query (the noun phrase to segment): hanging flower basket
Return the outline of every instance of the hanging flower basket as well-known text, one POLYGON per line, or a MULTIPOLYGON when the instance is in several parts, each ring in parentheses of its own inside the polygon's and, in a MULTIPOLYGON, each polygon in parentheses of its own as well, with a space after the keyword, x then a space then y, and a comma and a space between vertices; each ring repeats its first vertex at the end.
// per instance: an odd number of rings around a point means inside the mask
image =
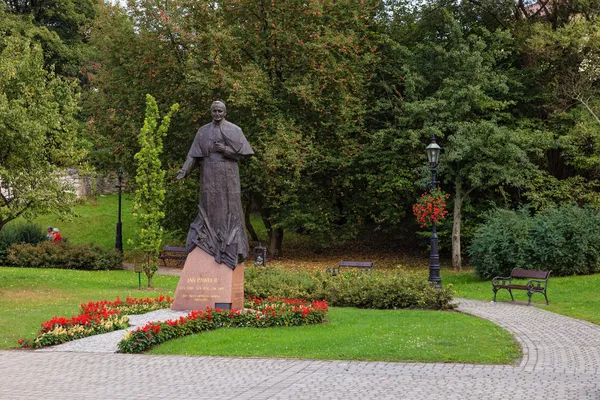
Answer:
POLYGON ((448 212, 446 208, 446 203, 450 195, 444 192, 439 188, 423 193, 416 203, 412 208, 417 221, 422 229, 424 227, 429 227, 434 224, 439 224, 441 220, 445 219, 448 212))

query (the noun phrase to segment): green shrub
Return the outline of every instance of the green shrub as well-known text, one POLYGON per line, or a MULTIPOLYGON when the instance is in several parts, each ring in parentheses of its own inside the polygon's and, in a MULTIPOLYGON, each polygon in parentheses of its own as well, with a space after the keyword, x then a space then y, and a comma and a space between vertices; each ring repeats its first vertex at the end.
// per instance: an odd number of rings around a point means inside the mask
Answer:
POLYGON ((304 271, 293 271, 271 268, 246 268, 245 285, 245 297, 260 297, 279 296, 289 298, 297 298, 309 301, 320 300, 326 300, 330 306, 387 309, 411 308, 424 309, 446 309, 453 308, 451 304, 453 291, 449 288, 438 290, 431 287, 426 277, 405 272, 387 273, 355 273, 351 272, 333 276, 321 272, 311 273, 304 271))
POLYGON ((104 249, 97 246, 93 246, 78 244, 43 242, 36 245, 26 244, 14 244, 9 248, 6 263, 8 265, 22 267, 30 267, 59 268, 85 270, 111 270, 122 269, 123 257, 118 251, 104 249))
POLYGON ((448 288, 441 290, 435 289, 424 276, 404 272, 391 274, 367 273, 346 273, 329 277, 325 280, 321 291, 316 291, 315 296, 325 298, 331 306, 385 309, 445 309, 452 308, 449 304, 452 300, 452 290, 448 288))
POLYGON ((312 274, 306 271, 294 271, 272 268, 253 267, 245 269, 245 297, 261 298, 278 297, 292 299, 296 298, 306 300, 323 300, 312 296, 322 285, 323 278, 320 273, 312 274))
POLYGON ((496 210, 489 215, 486 222, 478 228, 469 248, 470 260, 479 276, 486 278, 497 276, 507 276, 513 268, 523 268, 539 270, 552 270, 552 276, 562 276, 594 273, 598 268, 600 249, 600 233, 596 228, 600 222, 600 216, 592 209, 569 206, 547 210, 532 217, 523 212, 515 212, 504 210, 496 210))
POLYGON ((524 268, 531 267, 528 260, 530 256, 530 245, 529 232, 532 227, 532 218, 523 211, 517 212, 499 209, 487 215, 486 222, 477 229, 468 250, 471 264, 475 266, 476 272, 480 277, 489 278, 497 276, 508 276, 513 268, 524 268))
POLYGON ((46 240, 46 234, 41 226, 32 222, 24 222, 7 225, 0 232, 0 262, 4 262, 6 258, 8 249, 12 245, 16 243, 23 243, 36 244, 46 240))
POLYGON ((582 208, 573 206, 554 209, 548 209, 535 217, 533 227, 530 233, 531 252, 532 258, 531 263, 536 269, 553 271, 552 275, 563 276, 572 275, 591 274, 597 271, 600 252, 600 233, 598 229, 600 222, 600 216, 590 207, 582 208))

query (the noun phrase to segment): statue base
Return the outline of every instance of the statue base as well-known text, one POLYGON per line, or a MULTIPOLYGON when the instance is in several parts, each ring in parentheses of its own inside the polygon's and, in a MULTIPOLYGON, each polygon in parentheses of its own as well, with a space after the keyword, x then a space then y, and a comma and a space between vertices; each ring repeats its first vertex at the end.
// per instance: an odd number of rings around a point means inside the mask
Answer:
POLYGON ((223 264, 218 264, 213 257, 197 247, 187 256, 178 285, 175 292, 174 299, 171 309, 177 311, 206 309, 206 307, 226 309, 242 309, 244 305, 244 264, 238 264, 235 271, 223 264))

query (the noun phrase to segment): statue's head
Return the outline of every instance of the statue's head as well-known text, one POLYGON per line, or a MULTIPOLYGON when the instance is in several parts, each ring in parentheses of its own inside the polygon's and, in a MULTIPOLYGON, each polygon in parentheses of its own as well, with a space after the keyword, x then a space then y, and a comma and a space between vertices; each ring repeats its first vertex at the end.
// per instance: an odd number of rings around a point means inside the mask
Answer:
POLYGON ((226 106, 223 102, 219 101, 216 101, 212 103, 211 108, 211 114, 214 122, 219 122, 224 119, 227 114, 226 106))

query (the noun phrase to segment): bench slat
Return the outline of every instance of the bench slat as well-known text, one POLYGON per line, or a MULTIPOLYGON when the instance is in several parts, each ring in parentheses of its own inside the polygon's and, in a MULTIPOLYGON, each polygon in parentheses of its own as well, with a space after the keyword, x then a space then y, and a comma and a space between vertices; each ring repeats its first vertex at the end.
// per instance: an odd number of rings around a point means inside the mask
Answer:
POLYGON ((164 251, 179 252, 186 252, 186 248, 180 247, 165 246, 164 251))
POLYGON ((513 269, 512 273, 511 271, 511 276, 514 278, 523 278, 544 279, 548 279, 550 272, 548 271, 527 270, 521 269, 513 269))
POLYGON ((373 262, 361 262, 345 261, 341 261, 339 264, 339 266, 358 267, 363 267, 372 268, 373 266, 373 262))

